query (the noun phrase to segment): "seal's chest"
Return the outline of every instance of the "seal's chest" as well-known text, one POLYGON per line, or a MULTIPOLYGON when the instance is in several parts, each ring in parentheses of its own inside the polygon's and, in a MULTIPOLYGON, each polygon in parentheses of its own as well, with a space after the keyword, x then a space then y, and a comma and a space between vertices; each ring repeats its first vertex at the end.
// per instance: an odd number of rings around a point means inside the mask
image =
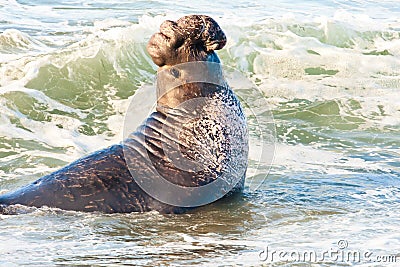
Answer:
POLYGON ((236 166, 239 162, 247 160, 247 132, 246 123, 240 112, 225 102, 220 99, 210 99, 190 111, 185 110, 186 113, 190 113, 190 115, 186 114, 186 119, 179 124, 177 135, 182 153, 187 158, 216 171, 221 172, 224 168, 236 166))

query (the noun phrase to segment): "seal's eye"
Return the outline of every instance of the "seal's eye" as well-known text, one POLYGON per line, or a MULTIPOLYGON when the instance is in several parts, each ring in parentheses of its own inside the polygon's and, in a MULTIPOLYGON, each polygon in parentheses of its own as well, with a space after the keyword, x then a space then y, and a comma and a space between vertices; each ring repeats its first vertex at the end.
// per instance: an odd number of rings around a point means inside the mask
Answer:
POLYGON ((175 78, 179 78, 180 77, 180 73, 179 70, 175 69, 176 68, 171 68, 170 70, 171 76, 172 74, 175 78))

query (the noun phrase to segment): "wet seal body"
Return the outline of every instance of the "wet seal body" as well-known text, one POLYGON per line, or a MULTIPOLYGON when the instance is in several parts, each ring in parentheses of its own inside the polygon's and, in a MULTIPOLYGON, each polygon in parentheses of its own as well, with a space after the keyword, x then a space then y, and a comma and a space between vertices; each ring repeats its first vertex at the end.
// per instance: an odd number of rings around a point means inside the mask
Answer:
POLYGON ((162 213, 180 213, 197 206, 203 205, 242 190, 247 167, 248 139, 245 117, 239 101, 224 80, 218 58, 214 50, 221 49, 226 43, 225 35, 215 21, 207 16, 191 15, 182 18, 175 22, 166 20, 160 27, 160 32, 152 36, 147 47, 152 59, 159 67, 157 78, 157 91, 158 97, 156 109, 135 132, 131 134, 121 143, 96 152, 74 162, 65 167, 13 192, 0 196, 1 209, 4 214, 10 205, 18 204, 36 207, 48 206, 68 210, 111 213, 142 212, 156 210, 162 213))

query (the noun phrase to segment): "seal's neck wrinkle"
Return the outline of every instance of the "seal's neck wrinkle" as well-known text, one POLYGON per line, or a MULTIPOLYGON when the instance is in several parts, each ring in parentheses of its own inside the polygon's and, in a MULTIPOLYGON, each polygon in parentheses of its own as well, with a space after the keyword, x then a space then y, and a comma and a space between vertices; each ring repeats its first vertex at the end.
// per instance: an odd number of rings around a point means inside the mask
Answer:
POLYGON ((164 66, 160 68, 157 73, 157 106, 165 106, 173 108, 185 101, 198 97, 203 97, 210 93, 210 88, 215 91, 221 88, 227 88, 227 84, 224 78, 220 63, 205 61, 197 61, 193 62, 189 62, 171 66, 164 66), (205 86, 205 84, 210 84, 214 86, 205 86))

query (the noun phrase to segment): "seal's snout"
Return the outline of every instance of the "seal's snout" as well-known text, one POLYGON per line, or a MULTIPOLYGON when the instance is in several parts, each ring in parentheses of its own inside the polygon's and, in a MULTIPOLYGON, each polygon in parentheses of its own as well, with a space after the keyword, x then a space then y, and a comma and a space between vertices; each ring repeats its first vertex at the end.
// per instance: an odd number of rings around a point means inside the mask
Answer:
POLYGON ((175 22, 168 20, 162 23, 160 27, 160 32, 153 35, 150 40, 147 47, 149 53, 153 60, 158 66, 171 65, 192 61, 205 61, 213 51, 223 48, 226 43, 226 36, 215 20, 208 16, 204 15, 189 15, 181 18, 175 22))

